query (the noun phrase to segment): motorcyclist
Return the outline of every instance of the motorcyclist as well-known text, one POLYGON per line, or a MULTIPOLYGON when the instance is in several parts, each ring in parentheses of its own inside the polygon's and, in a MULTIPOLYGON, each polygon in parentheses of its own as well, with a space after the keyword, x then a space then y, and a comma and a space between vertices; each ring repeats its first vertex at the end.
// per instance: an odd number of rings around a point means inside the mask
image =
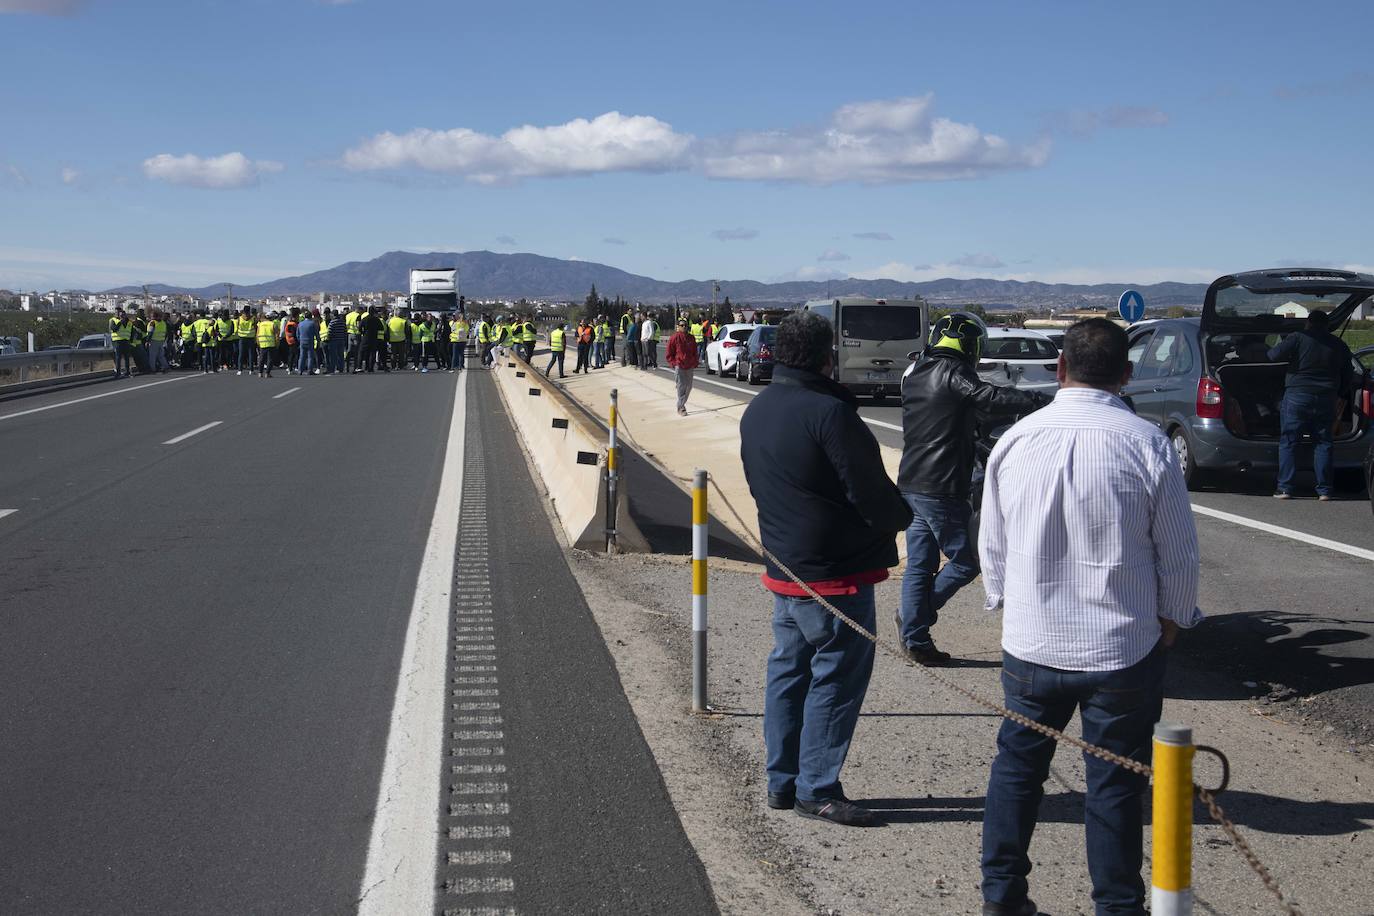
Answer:
POLYGON ((978 576, 976 547, 969 537, 971 479, 974 471, 976 429, 981 417, 1029 413, 1050 402, 1052 395, 993 385, 979 378, 976 369, 987 335, 984 323, 971 313, 957 311, 939 319, 932 328, 926 350, 909 367, 902 378, 903 449, 897 485, 915 514, 907 533, 907 564, 896 621, 901 649, 908 658, 924 665, 949 665, 951 656, 937 648, 930 633, 940 610, 958 590, 978 576), (941 553, 949 560, 941 570, 939 565, 941 553))

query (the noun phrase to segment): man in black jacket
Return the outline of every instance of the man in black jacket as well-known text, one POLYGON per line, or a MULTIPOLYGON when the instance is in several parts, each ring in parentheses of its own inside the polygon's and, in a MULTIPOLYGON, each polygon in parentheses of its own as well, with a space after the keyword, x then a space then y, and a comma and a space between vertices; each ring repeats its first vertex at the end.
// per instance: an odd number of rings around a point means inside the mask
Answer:
POLYGON ((904 445, 897 486, 915 515, 907 531, 907 567, 903 578, 901 604, 895 616, 902 650, 912 661, 933 666, 949 664, 951 655, 938 649, 930 633, 940 610, 958 590, 976 578, 979 571, 975 548, 968 531, 971 513, 970 496, 976 429, 981 415, 1030 413, 1052 400, 1052 396, 992 385, 980 379, 975 370, 986 334, 983 323, 970 313, 956 312, 941 318, 933 327, 926 352, 906 370, 902 383, 904 445), (939 563, 941 553, 949 560, 941 570, 939 563))
POLYGON ((859 417, 853 395, 829 379, 833 357, 833 331, 825 318, 805 311, 785 318, 776 331, 774 382, 748 406, 741 422, 741 455, 750 490, 757 505, 761 539, 768 553, 762 583, 774 594, 773 629, 776 644, 768 660, 764 721, 769 807, 849 826, 880 826, 880 818, 846 799, 839 777, 867 689, 874 661, 874 645, 825 609, 798 584, 793 575, 871 632, 875 620, 874 587, 898 561, 894 536, 909 525, 912 515, 885 471, 876 439, 859 417))
POLYGON ((1354 384, 1354 377, 1351 351, 1340 338, 1330 333, 1328 314, 1318 310, 1309 313, 1304 330, 1287 336, 1267 353, 1269 360, 1288 363, 1281 413, 1278 484, 1274 496, 1280 499, 1291 499, 1296 468, 1296 452, 1303 433, 1308 432, 1314 439, 1314 468, 1319 501, 1330 501, 1333 490, 1334 474, 1332 457, 1333 435, 1340 399, 1349 393, 1354 384))

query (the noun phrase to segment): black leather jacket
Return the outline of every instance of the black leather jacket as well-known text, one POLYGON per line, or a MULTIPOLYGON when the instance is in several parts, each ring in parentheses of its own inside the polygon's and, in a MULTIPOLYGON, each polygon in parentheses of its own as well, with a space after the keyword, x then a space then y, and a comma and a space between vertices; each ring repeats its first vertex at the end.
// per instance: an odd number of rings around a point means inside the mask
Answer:
POLYGON ((903 429, 904 444, 897 483, 901 491, 914 494, 968 498, 973 469, 976 428, 981 416, 1029 413, 1052 401, 1052 396, 993 385, 981 380, 969 362, 959 354, 933 347, 907 370, 902 382, 903 429))

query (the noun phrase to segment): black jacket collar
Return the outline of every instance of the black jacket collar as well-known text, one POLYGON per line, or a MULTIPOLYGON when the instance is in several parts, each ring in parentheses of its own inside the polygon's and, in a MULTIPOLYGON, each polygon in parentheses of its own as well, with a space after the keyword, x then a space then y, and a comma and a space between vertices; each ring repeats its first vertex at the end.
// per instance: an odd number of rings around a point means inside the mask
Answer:
POLYGON ((841 385, 818 373, 790 367, 780 364, 775 364, 773 374, 773 383, 799 387, 836 398, 857 409, 857 400, 854 395, 841 385))

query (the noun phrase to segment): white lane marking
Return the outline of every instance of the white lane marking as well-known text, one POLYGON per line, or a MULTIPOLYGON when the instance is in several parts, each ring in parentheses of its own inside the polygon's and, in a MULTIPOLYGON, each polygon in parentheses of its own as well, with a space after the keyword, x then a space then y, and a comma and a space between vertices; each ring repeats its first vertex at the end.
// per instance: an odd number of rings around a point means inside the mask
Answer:
POLYGON ((18 509, 0 509, 0 520, 10 515, 17 513, 18 509))
POLYGON ((202 377, 199 375, 190 375, 137 385, 99 394, 93 395, 4 415, 0 415, 0 421, 11 419, 58 408, 131 392, 157 386, 202 377))
POLYGON ((215 427, 222 424, 223 421, 213 421, 161 443, 165 445, 174 445, 215 427))
MULTIPOLYGON (((707 378, 698 377, 694 380, 694 384, 708 384, 751 397, 756 397, 760 392, 741 388, 737 386, 707 378)), ((899 425, 860 416, 861 420, 868 425, 901 432, 903 428, 899 425)), ((670 373, 674 370, 658 366, 659 371, 670 373)))
POLYGON ((1278 526, 1192 503, 1192 510, 1201 515, 1214 518, 1257 530, 1364 559, 1374 561, 1374 550, 1357 547, 1295 530, 1278 526))
POLYGON ((298 386, 286 390, 278 394, 272 396, 272 399, 279 399, 291 394, 302 389, 298 386))
POLYGON ((448 587, 453 577, 465 458, 466 374, 459 379, 455 393, 441 481, 409 618, 359 901, 358 916, 390 916, 397 913, 433 913, 435 909, 439 827, 434 804, 440 794, 445 727, 446 657, 450 604, 448 587))

